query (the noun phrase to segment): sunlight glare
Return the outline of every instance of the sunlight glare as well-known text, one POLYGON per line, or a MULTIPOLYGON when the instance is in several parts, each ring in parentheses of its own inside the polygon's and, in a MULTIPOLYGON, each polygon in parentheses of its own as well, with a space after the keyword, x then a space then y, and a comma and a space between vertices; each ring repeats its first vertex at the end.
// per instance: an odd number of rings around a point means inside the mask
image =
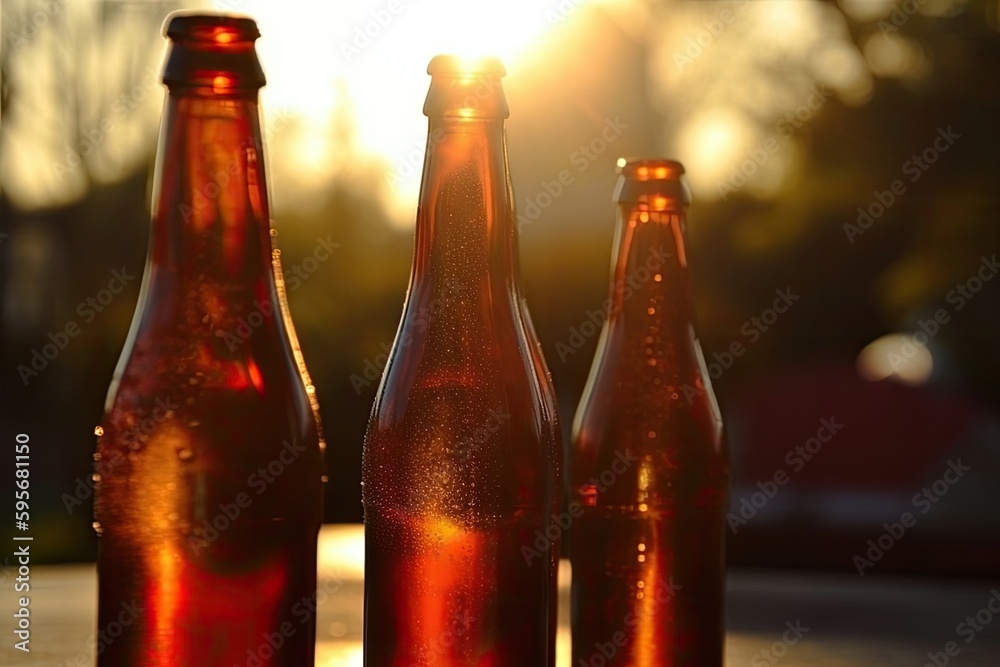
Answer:
POLYGON ((724 179, 730 169, 748 147, 749 130, 744 116, 726 108, 718 108, 695 113, 691 120, 682 127, 679 138, 679 153, 681 162, 685 164, 689 183, 692 189, 698 191, 714 191, 716 183, 724 179))
POLYGON ((857 357, 857 368, 859 375, 870 381, 878 381, 890 378, 909 385, 922 385, 930 378, 933 368, 933 358, 927 347, 908 334, 896 333, 880 337, 865 347, 857 357))
MULTIPOLYGON (((498 56, 509 71, 523 64, 539 41, 572 20, 572 14, 559 9, 566 2, 527 0, 418 0, 399 0, 391 5, 385 0, 366 0, 356 3, 312 3, 300 0, 285 3, 245 0, 237 10, 255 17, 262 30, 257 49, 269 83, 261 94, 267 109, 292 112, 303 120, 306 133, 328 134, 332 112, 346 99, 358 145, 366 156, 385 164, 389 213, 400 226, 412 226, 427 132, 427 119, 421 112, 429 81, 425 68, 434 55, 449 53, 465 57, 498 56)), ((300 157, 316 169, 309 177, 316 182, 348 164, 356 156, 339 154, 327 141, 327 147, 302 143, 300 157), (324 160, 320 159, 319 150, 328 150, 324 160)), ((218 10, 232 10, 233 0, 214 0, 218 10)), ((572 0, 573 13, 597 0, 572 0)))
POLYGON ((874 32, 864 42, 863 52, 866 60, 871 70, 875 75, 885 77, 903 77, 917 70, 923 59, 923 54, 918 44, 913 40, 903 36, 891 35, 884 37, 874 32))

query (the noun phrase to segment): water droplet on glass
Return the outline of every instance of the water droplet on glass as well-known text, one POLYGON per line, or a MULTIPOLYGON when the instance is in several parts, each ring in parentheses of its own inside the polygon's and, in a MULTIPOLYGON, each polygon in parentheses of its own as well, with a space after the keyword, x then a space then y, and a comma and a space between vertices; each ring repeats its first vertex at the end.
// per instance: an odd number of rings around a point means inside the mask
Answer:
POLYGON ((321 481, 324 483, 328 483, 329 481, 329 476, 324 474, 324 475, 321 476, 321 481))
POLYGON ((172 491, 176 490, 176 483, 172 482, 170 482, 166 484, 166 488, 168 491, 172 491))
POLYGON ((95 452, 92 456, 94 462, 99 462, 101 459, 101 455, 99 452, 95 452))
POLYGON ((194 452, 189 448, 185 448, 177 449, 177 454, 179 459, 183 461, 188 461, 194 458, 194 452))
POLYGON ((101 536, 103 532, 103 529, 99 521, 94 521, 93 523, 92 521, 92 526, 96 533, 98 537, 102 537, 101 536))
POLYGON ((104 435, 104 430, 102 426, 99 425, 94 428, 94 434, 99 437, 104 435))

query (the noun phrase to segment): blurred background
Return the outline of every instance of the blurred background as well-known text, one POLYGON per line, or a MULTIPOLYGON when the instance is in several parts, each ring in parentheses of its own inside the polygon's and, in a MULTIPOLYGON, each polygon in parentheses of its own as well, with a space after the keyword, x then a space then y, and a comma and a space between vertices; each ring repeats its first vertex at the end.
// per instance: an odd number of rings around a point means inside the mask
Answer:
MULTIPOLYGON (((382 0, 338 2, 227 0, 209 3, 78 0, 3 0, 0 21, 0 425, 4 444, 27 432, 32 441, 32 505, 38 561, 87 561, 96 555, 89 486, 94 427, 135 307, 147 244, 150 184, 161 107, 162 21, 170 10, 206 8, 250 14, 260 25, 259 55, 269 81, 262 94, 275 222, 290 283, 290 306, 323 413, 331 475, 326 501, 327 522, 360 522, 360 458, 365 425, 402 306, 411 261, 414 216, 426 134, 426 64, 436 52, 493 52, 507 63, 508 153, 518 206, 522 269, 529 305, 554 377, 567 436, 596 344, 587 316, 606 298, 613 219, 614 164, 620 156, 665 155, 683 161, 694 196, 688 227, 701 339, 729 432, 733 463, 730 563, 742 565, 825 568, 844 571, 1000 575, 1000 281, 995 257, 1000 243, 1000 0, 690 2, 681 0, 382 0), (52 359, 33 357, 69 326, 80 327, 52 359), (117 295, 107 289, 116 272, 137 276, 117 295), (573 178, 557 195, 551 186, 566 169, 573 178)), ((3 456, 4 489, 12 477, 12 456, 3 456)))

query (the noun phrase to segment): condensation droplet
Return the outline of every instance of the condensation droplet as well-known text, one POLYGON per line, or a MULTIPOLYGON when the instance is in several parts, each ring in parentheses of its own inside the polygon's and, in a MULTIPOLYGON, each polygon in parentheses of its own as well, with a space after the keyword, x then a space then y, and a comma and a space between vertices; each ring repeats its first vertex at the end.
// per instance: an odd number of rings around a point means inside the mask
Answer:
POLYGON ((646 558, 647 557, 643 554, 639 554, 637 557, 637 561, 640 562, 645 562, 646 558))
POLYGON ((102 426, 99 425, 94 428, 94 434, 99 437, 104 435, 104 430, 102 426))
POLYGON ((194 452, 189 448, 185 447, 177 450, 177 455, 180 460, 184 461, 188 461, 194 458, 194 452))
POLYGON ((656 437, 656 432, 652 430, 651 430, 647 432, 647 437, 651 439, 656 437))
POLYGON ((643 581, 638 581, 637 583, 637 587, 641 589, 643 589, 645 586, 645 582, 643 581))
POLYGON ((324 474, 324 475, 321 476, 321 482, 324 483, 328 483, 329 481, 329 476, 324 474))
POLYGON ((166 484, 166 488, 168 491, 172 491, 176 490, 176 483, 172 482, 170 482, 166 484))
POLYGON ((656 309, 653 307, 649 307, 648 309, 647 307, 647 312, 649 315, 653 315, 656 313, 656 309))
POLYGON ((95 473, 91 475, 91 477, 92 481, 96 483, 100 483, 101 479, 101 475, 97 473, 95 473))
POLYGON ((642 591, 638 591, 636 595, 636 598, 640 600, 644 598, 644 594, 642 591))
POLYGON ((92 457, 95 462, 99 462, 101 460, 101 456, 100 452, 95 452, 92 456, 92 457))
POLYGON ((646 545, 643 543, 639 543, 638 546, 638 551, 643 552, 646 550, 646 545))
POLYGON ((92 522, 92 526, 97 536, 102 537, 103 529, 99 521, 92 522))
POLYGON ((651 358, 647 360, 647 364, 650 366, 655 366, 657 365, 657 361, 655 358, 651 358))

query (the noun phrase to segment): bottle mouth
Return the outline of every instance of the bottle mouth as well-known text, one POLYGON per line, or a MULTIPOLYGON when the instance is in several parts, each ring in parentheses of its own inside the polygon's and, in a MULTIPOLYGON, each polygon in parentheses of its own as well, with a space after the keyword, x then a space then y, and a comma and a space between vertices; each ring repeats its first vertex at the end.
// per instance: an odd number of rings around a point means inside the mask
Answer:
POLYGON ((639 181, 668 180, 677 180, 686 172, 683 166, 679 161, 663 158, 620 158, 617 162, 617 172, 627 178, 639 181))
POLYGON ((612 198, 615 203, 636 206, 641 210, 654 211, 678 211, 688 207, 691 198, 688 186, 680 177, 686 172, 683 166, 679 161, 662 158, 620 158, 617 163, 618 181, 612 198))
POLYGON ((427 68, 427 73, 432 76, 448 76, 458 78, 469 78, 492 77, 501 78, 506 76, 506 68, 498 58, 490 56, 471 58, 467 58, 454 55, 438 55, 431 60, 427 68))
POLYGON ((438 55, 431 60, 426 70, 432 77, 423 110, 425 116, 473 119, 505 119, 510 115, 501 81, 506 72, 505 67, 497 57, 487 57, 471 59, 450 55, 438 55))
POLYGON ((207 47, 216 46, 225 48, 234 43, 253 42, 261 36, 255 21, 251 18, 224 14, 203 14, 172 13, 167 19, 164 25, 163 34, 174 42, 202 45, 207 47))
POLYGON ((254 47, 254 42, 261 36, 256 23, 252 18, 223 14, 195 13, 172 13, 165 21, 163 33, 170 41, 162 81, 171 89, 188 89, 197 94, 218 97, 247 97, 267 83, 254 47))

